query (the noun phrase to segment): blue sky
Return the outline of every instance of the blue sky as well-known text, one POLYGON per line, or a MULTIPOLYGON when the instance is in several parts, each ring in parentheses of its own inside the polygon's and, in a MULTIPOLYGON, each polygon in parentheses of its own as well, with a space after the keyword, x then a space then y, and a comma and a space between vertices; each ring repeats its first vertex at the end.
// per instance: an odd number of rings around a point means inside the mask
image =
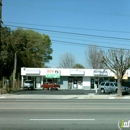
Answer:
POLYGON ((53 59, 48 65, 51 67, 58 67, 60 56, 68 52, 73 54, 75 56, 76 62, 86 66, 85 50, 89 47, 87 46, 93 44, 98 46, 102 46, 102 49, 109 49, 105 47, 121 48, 130 49, 130 10, 129 6, 130 4, 130 0, 2 0, 3 5, 2 10, 2 17, 3 25, 10 26, 13 30, 15 28, 12 26, 17 26, 31 28, 38 32, 42 34, 48 34, 52 41, 52 45, 53 53, 52 55, 53 59), (107 38, 109 37, 116 37, 114 38, 107 38))

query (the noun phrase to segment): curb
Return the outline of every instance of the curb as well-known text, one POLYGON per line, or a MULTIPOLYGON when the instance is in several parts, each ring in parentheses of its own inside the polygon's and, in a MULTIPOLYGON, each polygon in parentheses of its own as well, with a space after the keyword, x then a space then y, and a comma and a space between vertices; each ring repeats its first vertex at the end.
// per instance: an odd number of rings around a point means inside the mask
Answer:
POLYGON ((0 95, 0 99, 51 99, 49 100, 54 99, 130 99, 130 96, 117 97, 116 95, 90 95, 92 94, 88 95, 19 95, 7 94, 3 94, 5 95, 0 95))

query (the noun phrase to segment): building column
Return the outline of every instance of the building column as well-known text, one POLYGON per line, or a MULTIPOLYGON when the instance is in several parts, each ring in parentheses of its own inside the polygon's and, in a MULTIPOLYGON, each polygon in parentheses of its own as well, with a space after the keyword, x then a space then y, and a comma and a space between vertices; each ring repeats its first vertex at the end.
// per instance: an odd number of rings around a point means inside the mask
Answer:
POLYGON ((41 76, 41 86, 43 83, 43 76, 41 76))
POLYGON ((21 88, 23 88, 23 80, 24 80, 23 76, 21 76, 21 88))

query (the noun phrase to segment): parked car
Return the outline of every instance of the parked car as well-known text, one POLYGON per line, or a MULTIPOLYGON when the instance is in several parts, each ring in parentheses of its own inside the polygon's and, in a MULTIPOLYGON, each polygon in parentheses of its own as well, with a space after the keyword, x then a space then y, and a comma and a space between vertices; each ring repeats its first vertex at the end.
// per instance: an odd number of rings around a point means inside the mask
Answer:
POLYGON ((116 87, 116 82, 101 82, 99 86, 99 89, 101 93, 111 93, 115 91, 116 87))
POLYGON ((41 86, 42 88, 43 86, 43 89, 53 90, 52 89, 58 90, 60 87, 60 85, 52 82, 48 82, 50 83, 46 83, 41 86))
POLYGON ((34 84, 33 80, 25 80, 24 82, 23 89, 34 89, 34 84))
MULTIPOLYGON (((118 91, 118 87, 116 82, 102 82, 101 84, 100 82, 99 88, 101 93, 108 93, 117 92, 118 91)), ((129 95, 130 91, 130 88, 126 86, 121 86, 122 90, 122 93, 128 93, 129 95)))
MULTIPOLYGON (((130 88, 126 86, 121 86, 122 88, 122 93, 125 94, 130 94, 130 88)), ((116 85, 116 91, 115 89, 116 93, 118 91, 118 87, 116 85)))

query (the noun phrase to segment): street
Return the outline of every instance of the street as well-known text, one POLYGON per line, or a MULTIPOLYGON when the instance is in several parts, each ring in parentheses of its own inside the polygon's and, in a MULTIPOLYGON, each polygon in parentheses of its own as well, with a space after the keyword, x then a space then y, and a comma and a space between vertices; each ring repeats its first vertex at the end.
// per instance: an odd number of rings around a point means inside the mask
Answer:
MULTIPOLYGON (((61 90, 63 89, 55 90, 51 90, 43 89, 45 90, 41 89, 36 89, 32 90, 28 89, 25 90, 21 89, 22 90, 18 90, 15 92, 12 93, 18 95, 24 95, 22 94, 26 95, 30 94, 28 95, 84 95, 91 94, 95 94, 97 92, 95 90, 85 90, 83 89, 79 90, 77 89, 73 90, 75 89, 71 90, 67 89, 68 90, 61 90)), ((99 91, 97 91, 98 96, 99 95, 111 95, 109 94, 113 95, 111 94, 116 94, 116 92, 110 93, 102 93, 99 91)), ((124 94, 127 95, 129 94, 124 94)))
POLYGON ((18 95, 27 94, 34 95, 32 94, 43 95, 53 95, 51 94, 56 95, 76 95, 74 94, 78 95, 82 95, 80 94, 85 95, 89 93, 95 93, 95 90, 48 90, 46 89, 42 90, 44 89, 40 89, 28 90, 29 89, 24 90, 20 89, 22 90, 19 90, 13 93, 14 94, 18 95))
MULTIPOLYGON (((124 120, 126 121, 130 120, 130 101, 128 100, 93 100, 61 100, 57 100, 51 99, 53 100, 33 99, 0 99, 0 130, 119 130, 118 125, 118 121, 124 120)), ((125 129, 127 130, 127 128, 123 128, 125 129)))

